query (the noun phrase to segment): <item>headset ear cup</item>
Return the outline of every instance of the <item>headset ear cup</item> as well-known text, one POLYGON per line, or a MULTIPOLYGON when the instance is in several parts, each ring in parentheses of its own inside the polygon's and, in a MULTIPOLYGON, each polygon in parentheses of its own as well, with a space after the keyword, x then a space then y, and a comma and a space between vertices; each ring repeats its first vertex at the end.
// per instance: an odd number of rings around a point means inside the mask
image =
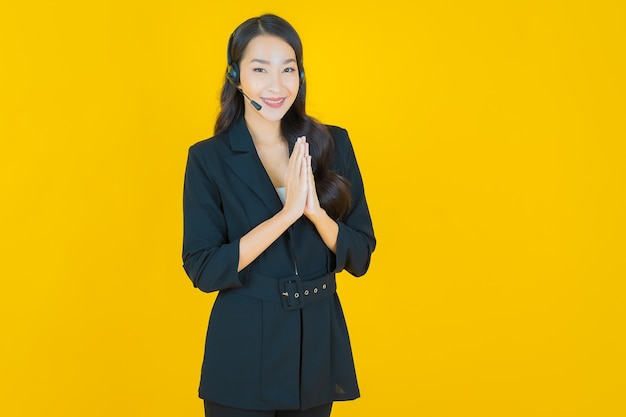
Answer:
POLYGON ((303 68, 300 68, 299 74, 300 78, 300 84, 303 84, 305 79, 305 73, 303 68))
POLYGON ((237 88, 239 84, 239 70, 237 62, 232 62, 231 55, 231 50, 235 32, 233 32, 229 38, 227 48, 227 63, 228 65, 226 75, 227 79, 237 88))
POLYGON ((227 74, 226 75, 228 79, 233 85, 238 86, 239 84, 239 70, 238 65, 237 63, 233 63, 228 66, 227 74))

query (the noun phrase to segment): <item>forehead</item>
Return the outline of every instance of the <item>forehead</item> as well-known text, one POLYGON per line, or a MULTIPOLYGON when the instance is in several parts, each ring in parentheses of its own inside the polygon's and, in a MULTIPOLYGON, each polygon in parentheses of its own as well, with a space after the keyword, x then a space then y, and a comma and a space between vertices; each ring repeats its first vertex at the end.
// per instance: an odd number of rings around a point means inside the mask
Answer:
POLYGON ((244 51, 241 60, 248 61, 255 59, 260 59, 268 61, 281 63, 289 59, 296 59, 295 51, 293 49, 286 41, 279 37, 271 35, 260 35, 255 37, 249 42, 244 51))

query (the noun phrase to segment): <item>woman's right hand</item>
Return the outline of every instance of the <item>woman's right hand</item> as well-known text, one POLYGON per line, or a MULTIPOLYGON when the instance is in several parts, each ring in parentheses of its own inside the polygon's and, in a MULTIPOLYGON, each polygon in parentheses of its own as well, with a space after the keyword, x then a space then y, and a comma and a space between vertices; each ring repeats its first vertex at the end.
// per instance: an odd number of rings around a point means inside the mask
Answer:
POLYGON ((305 137, 303 136, 297 138, 291 155, 289 159, 288 168, 286 175, 286 199, 283 210, 294 222, 303 215, 306 204, 308 188, 307 177, 308 171, 307 158, 309 154, 308 149, 308 144, 305 137))

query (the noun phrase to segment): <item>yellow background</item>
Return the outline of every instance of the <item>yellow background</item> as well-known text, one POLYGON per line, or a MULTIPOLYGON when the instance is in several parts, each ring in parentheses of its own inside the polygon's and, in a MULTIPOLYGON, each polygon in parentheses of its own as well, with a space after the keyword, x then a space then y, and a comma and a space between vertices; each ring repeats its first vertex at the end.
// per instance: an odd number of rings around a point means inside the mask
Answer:
POLYGON ((308 110, 314 117, 348 128, 362 169, 379 244, 367 276, 358 280, 342 273, 338 286, 349 323, 363 398, 335 406, 334 416, 626 416, 625 312, 626 242, 626 14, 623 1, 425 1, 409 7, 410 2, 272 1, 5 1, 0 6, 1 148, 0 416, 201 416, 203 406, 196 396, 207 319, 214 296, 193 289, 181 266, 181 194, 187 147, 211 135, 225 66, 225 44, 235 26, 248 17, 271 11, 289 19, 303 37, 309 94, 308 110))

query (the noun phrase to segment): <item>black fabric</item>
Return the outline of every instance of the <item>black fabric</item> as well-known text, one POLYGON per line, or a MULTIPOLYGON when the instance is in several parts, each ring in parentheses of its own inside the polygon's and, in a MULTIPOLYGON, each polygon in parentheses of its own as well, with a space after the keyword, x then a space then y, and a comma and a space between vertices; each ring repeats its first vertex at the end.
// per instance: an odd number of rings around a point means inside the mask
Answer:
POLYGON ((329 417, 332 410, 332 403, 322 405, 306 410, 283 410, 277 411, 273 410, 265 411, 246 410, 235 408, 222 406, 205 400, 204 404, 205 410, 205 417, 329 417))
POLYGON ((277 288, 280 280, 294 276, 293 256, 297 257, 299 276, 314 279, 345 270, 358 277, 366 272, 376 243, 359 170, 347 132, 339 127, 329 127, 336 143, 336 153, 332 167, 351 182, 352 209, 339 225, 336 254, 327 248, 312 223, 303 216, 246 268, 238 274, 239 240, 243 235, 282 209, 282 204, 257 154, 243 118, 227 132, 190 147, 185 177, 183 265, 194 286, 205 292, 219 291, 211 313, 208 329, 199 392, 201 398, 227 406, 256 410, 305 409, 339 400, 349 400, 359 397, 359 392, 347 328, 337 293, 306 303, 303 308, 287 311, 281 303, 253 296, 241 288, 255 287, 255 275, 276 279, 277 288), (291 254, 288 233, 293 244, 291 254))

